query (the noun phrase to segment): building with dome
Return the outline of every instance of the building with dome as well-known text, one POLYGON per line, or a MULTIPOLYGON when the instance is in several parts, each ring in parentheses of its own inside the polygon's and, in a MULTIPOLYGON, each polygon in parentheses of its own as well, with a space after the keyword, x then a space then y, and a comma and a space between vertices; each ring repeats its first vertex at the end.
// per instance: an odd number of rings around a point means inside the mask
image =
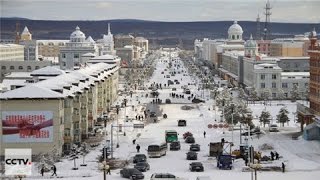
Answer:
POLYGON ((85 63, 82 59, 82 55, 88 53, 92 53, 98 55, 98 47, 94 40, 89 36, 86 40, 86 38, 85 34, 79 29, 78 25, 75 29, 75 31, 71 33, 70 37, 70 41, 65 44, 65 47, 61 47, 60 52, 59 60, 60 66, 63 69, 74 70, 75 67, 79 67, 85 63))
POLYGON ((250 39, 244 43, 244 55, 247 57, 256 57, 254 56, 258 55, 258 48, 257 44, 255 40, 254 41, 251 33, 250 38, 250 39))
POLYGON ((242 44, 245 42, 242 39, 243 31, 242 27, 239 25, 237 21, 233 21, 235 22, 229 27, 228 32, 228 39, 227 44, 242 44))

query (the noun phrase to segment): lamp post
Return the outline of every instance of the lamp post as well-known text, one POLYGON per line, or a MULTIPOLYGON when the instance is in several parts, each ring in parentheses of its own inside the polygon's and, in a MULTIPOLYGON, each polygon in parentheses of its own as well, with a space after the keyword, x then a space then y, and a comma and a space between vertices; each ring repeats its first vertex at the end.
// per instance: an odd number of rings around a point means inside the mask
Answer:
POLYGON ((119 114, 120 106, 118 105, 116 106, 117 112, 117 143, 116 148, 119 148, 119 114))
POLYGON ((233 118, 234 108, 235 106, 232 102, 231 107, 231 113, 232 127, 232 144, 233 142, 234 138, 233 140, 234 134, 234 127, 233 118))
POLYGON ((103 172, 103 179, 106 180, 106 172, 110 167, 105 160, 104 162, 103 160, 101 169, 103 172))

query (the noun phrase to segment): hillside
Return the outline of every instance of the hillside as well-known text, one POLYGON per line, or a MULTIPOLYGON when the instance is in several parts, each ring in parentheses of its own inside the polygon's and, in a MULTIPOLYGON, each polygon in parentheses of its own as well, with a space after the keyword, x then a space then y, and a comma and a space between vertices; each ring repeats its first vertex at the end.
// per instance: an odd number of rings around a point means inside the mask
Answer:
MULTIPOLYGON (((10 39, 14 37, 14 34, 16 22, 20 22, 20 30, 21 32, 24 26, 28 26, 35 39, 68 39, 70 34, 74 29, 78 25, 85 34, 91 36, 95 39, 101 38, 101 34, 106 33, 107 29, 107 24, 111 22, 111 29, 113 34, 126 34, 130 33, 136 36, 143 36, 151 40, 151 45, 159 44, 162 45, 172 45, 177 44, 182 41, 183 45, 188 47, 192 45, 194 39, 199 38, 201 39, 205 37, 212 38, 222 38, 226 37, 228 28, 234 22, 230 21, 218 21, 196 22, 166 22, 148 21, 128 19, 118 20, 92 21, 58 21, 36 20, 32 20, 20 18, 0 18, 1 24, 1 39, 10 39)), ((320 27, 320 24, 308 24, 286 23, 272 23, 271 25, 272 33, 278 37, 281 36, 291 36, 295 34, 301 34, 309 31, 314 27, 320 27)), ((244 39, 248 38, 251 34, 256 35, 256 22, 240 21, 239 23, 242 27, 244 31, 244 39)), ((261 27, 263 27, 263 23, 261 23, 261 27)))

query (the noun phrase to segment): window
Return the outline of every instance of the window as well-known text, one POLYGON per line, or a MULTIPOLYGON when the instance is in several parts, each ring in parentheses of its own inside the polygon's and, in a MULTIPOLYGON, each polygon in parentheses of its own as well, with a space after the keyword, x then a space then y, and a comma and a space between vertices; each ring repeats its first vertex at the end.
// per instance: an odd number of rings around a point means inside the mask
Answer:
POLYGON ((240 37, 241 36, 237 35, 237 39, 240 39, 240 37))
POLYGON ((261 83, 260 87, 263 88, 265 88, 265 83, 261 83))
POLYGON ((2 70, 6 70, 6 66, 2 66, 1 68, 2 70))
POLYGON ((277 79, 277 75, 276 74, 272 74, 272 79, 277 79))
POLYGON ((74 54, 74 58, 79 58, 79 54, 74 54))
POLYGON ((10 66, 10 70, 14 70, 15 69, 14 66, 10 66))
POLYGON ((265 75, 263 74, 261 74, 260 77, 261 80, 264 80, 265 79, 265 75))
POLYGON ((282 83, 282 88, 288 88, 288 83, 282 83))
POLYGON ((27 70, 31 70, 32 69, 31 66, 27 66, 27 70))
POLYGON ((277 87, 275 82, 272 83, 272 88, 277 88, 277 87))
POLYGON ((275 98, 276 98, 276 93, 272 93, 272 97, 275 98))
POLYGON ((235 35, 232 35, 232 39, 234 40, 235 39, 235 35))
POLYGON ((70 129, 68 128, 67 127, 64 131, 64 136, 70 136, 70 129))
POLYGON ((41 67, 37 66, 36 65, 35 69, 39 69, 41 67))
POLYGON ((19 66, 18 69, 21 70, 23 69, 23 66, 19 66))
POLYGON ((62 55, 62 58, 66 58, 66 54, 64 52, 62 55))

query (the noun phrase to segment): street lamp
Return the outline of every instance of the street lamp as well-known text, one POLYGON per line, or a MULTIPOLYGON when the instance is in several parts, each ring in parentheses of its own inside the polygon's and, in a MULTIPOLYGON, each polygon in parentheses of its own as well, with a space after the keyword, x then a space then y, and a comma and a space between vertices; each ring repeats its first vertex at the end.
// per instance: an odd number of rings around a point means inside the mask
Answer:
POLYGON ((103 172, 103 179, 106 180, 106 171, 111 167, 106 163, 108 162, 104 161, 101 163, 101 169, 103 172))
POLYGON ((233 142, 234 138, 233 140, 234 134, 234 129, 233 116, 235 106, 236 105, 232 103, 230 106, 231 106, 231 113, 232 127, 232 144, 233 142))

